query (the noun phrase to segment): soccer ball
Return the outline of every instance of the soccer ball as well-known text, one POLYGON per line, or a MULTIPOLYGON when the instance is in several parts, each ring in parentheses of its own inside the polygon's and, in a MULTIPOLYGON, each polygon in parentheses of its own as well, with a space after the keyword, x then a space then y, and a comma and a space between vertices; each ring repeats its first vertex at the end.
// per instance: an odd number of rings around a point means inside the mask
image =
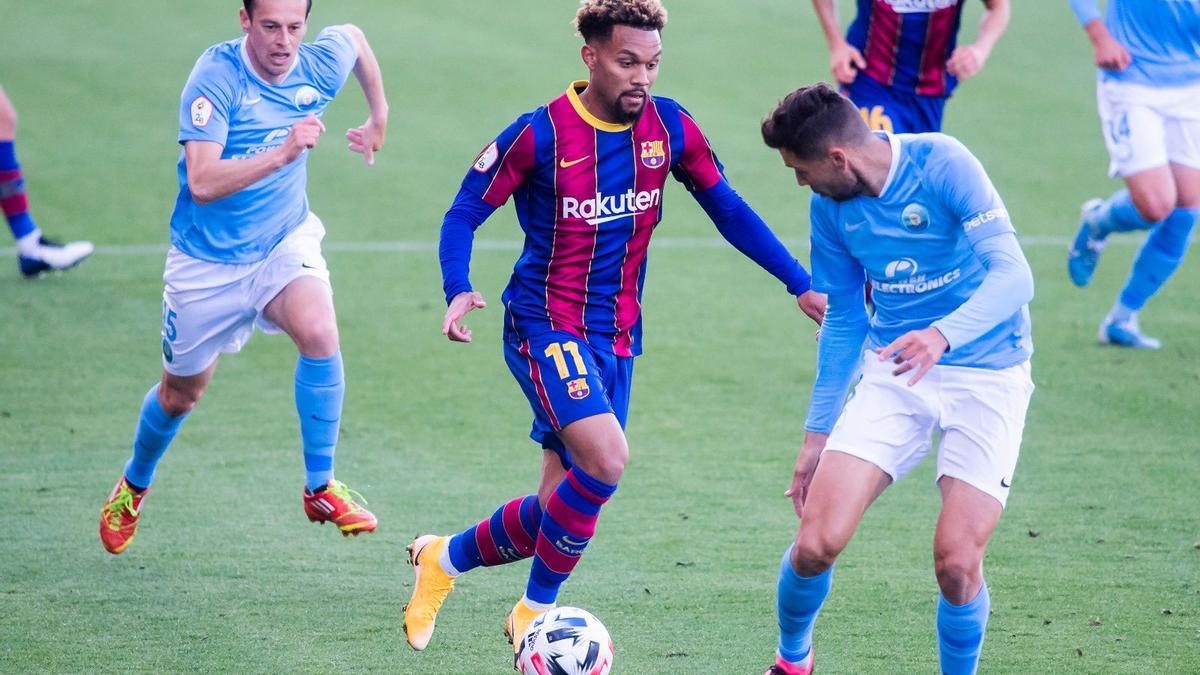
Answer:
POLYGON ((595 616, 581 609, 570 607, 561 607, 547 611, 534 620, 523 638, 517 657, 516 668, 524 675, 608 675, 613 659, 613 645, 607 630, 595 616))

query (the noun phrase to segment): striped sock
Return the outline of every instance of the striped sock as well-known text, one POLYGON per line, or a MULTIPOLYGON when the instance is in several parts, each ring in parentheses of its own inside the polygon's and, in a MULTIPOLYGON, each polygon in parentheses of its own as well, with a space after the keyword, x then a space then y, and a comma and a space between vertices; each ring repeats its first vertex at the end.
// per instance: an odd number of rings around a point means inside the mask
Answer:
POLYGON ((331 356, 324 358, 311 358, 303 355, 299 356, 295 372, 295 400, 300 423, 307 490, 313 491, 326 486, 334 476, 334 456, 338 437, 345 387, 341 354, 339 350, 331 356))
POLYGON ((28 201, 25 193, 23 176, 15 155, 15 142, 11 140, 0 140, 0 209, 4 213, 13 236, 20 241, 36 231, 36 224, 28 212, 28 201))
POLYGON ((443 555, 442 566, 447 573, 456 576, 480 566, 490 567, 525 559, 533 555, 535 542, 542 518, 542 514, 537 495, 533 494, 515 499, 503 505, 490 517, 452 537, 443 555))
POLYGON ((600 509, 615 491, 617 486, 605 483, 589 475, 577 466, 570 469, 548 501, 539 531, 525 596, 532 603, 549 607, 556 602, 559 588, 571 573, 594 533, 600 509))

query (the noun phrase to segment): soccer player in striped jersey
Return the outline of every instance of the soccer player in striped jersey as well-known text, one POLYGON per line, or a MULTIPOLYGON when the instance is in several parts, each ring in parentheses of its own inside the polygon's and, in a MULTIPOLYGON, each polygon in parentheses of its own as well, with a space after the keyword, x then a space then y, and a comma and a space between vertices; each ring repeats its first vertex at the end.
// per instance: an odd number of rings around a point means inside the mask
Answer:
POLYGON ((1009 22, 1011 0, 982 0, 987 8, 981 20, 975 43, 956 45, 965 0, 857 0, 857 14, 844 39, 841 34, 834 0, 812 0, 830 49, 830 63, 833 76, 873 129, 899 133, 940 131, 945 103, 959 82, 975 75, 981 70, 1009 22))
POLYGON ((634 357, 642 352, 640 300, 650 237, 661 217, 663 193, 669 174, 681 181, 734 246, 784 283, 808 316, 820 321, 824 298, 810 291, 810 276, 728 183, 712 149, 692 116, 674 100, 649 95, 658 73, 666 13, 658 0, 585 0, 574 22, 585 43, 580 54, 591 75, 547 104, 518 118, 478 155, 442 225, 440 255, 447 303, 442 332, 455 341, 471 341, 462 317, 486 304, 467 279, 473 231, 512 196, 526 241, 502 300, 505 308, 504 355, 535 414, 530 437, 544 449, 539 491, 503 504, 494 515, 452 537, 428 535, 417 538, 408 548, 417 579, 404 616, 406 636, 413 649, 424 649, 433 633, 436 615, 457 577, 471 569, 534 558, 525 592, 506 619, 506 631, 517 649, 527 626, 540 613, 556 605, 559 588, 578 561, 594 532, 600 508, 614 494, 629 453, 624 432, 634 357))

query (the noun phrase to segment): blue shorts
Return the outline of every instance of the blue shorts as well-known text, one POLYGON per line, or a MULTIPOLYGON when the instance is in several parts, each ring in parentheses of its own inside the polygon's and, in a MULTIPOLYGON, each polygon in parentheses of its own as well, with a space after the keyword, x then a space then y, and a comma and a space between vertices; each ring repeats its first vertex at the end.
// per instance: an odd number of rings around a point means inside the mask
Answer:
POLYGON ((624 428, 627 419, 634 357, 619 357, 609 352, 595 348, 570 333, 554 331, 537 335, 519 343, 505 342, 504 349, 506 363, 529 401, 534 414, 530 437, 544 448, 557 452, 565 469, 571 466, 568 451, 556 433, 571 423, 590 416, 612 413, 624 428))
POLYGON ((894 90, 860 73, 851 85, 843 85, 842 92, 858 106, 863 117, 872 129, 894 133, 910 133, 937 132, 941 130, 944 107, 948 97, 922 95, 894 90))

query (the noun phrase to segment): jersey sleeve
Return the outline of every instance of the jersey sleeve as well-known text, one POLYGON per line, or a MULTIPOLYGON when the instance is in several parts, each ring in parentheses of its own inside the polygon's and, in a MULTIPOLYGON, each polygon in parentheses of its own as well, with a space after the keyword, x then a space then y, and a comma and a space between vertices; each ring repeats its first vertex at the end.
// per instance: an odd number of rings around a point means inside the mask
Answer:
POLYGON ((683 151, 681 157, 673 168, 673 175, 690 191, 705 191, 717 184, 723 179, 723 167, 711 146, 692 116, 680 106, 678 112, 683 132, 683 151))
POLYGON ((180 128, 178 138, 180 144, 192 141, 214 142, 224 147, 227 141, 229 120, 236 96, 236 85, 228 69, 223 67, 209 51, 197 62, 182 92, 179 119, 180 128))
POLYGON ((810 224, 812 287, 815 291, 832 295, 852 293, 864 286, 866 278, 864 269, 848 250, 838 232, 832 204, 830 200, 814 195, 810 208, 810 224))
POLYGON ((1068 1, 1080 24, 1084 26, 1094 20, 1101 19, 1102 15, 1095 0, 1068 0, 1068 1))
POLYGON ((341 26, 331 26, 322 30, 314 42, 308 45, 315 83, 319 84, 323 94, 331 98, 339 92, 357 62, 358 50, 354 40, 341 26))
POLYGON ((927 168, 931 183, 947 207, 957 218, 967 238, 973 243, 997 234, 1015 232, 1005 205, 977 158, 959 141, 944 135, 929 156, 927 168))
POLYGON ((462 188, 470 191, 495 208, 502 206, 532 174, 535 160, 535 138, 529 115, 525 115, 511 124, 480 152, 463 180, 462 188))

